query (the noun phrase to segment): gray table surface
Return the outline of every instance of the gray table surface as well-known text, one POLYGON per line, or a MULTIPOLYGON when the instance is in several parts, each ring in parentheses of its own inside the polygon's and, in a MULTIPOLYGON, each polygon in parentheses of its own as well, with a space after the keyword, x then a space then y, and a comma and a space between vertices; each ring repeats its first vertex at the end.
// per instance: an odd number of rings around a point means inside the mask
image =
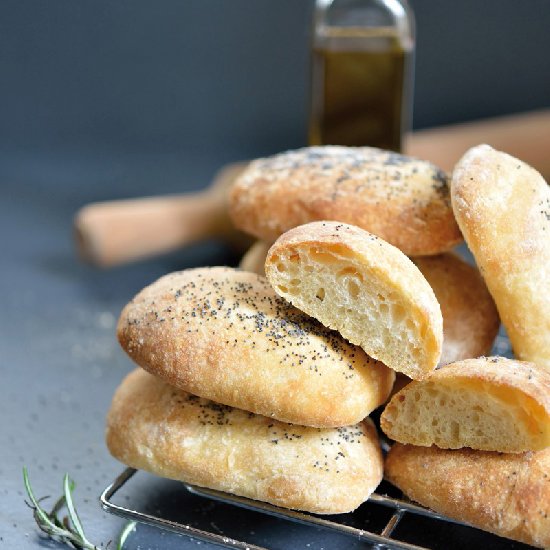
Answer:
MULTIPOLYGON (((1 286, 0 345, 1 382, 0 387, 0 480, 0 548, 62 548, 40 535, 25 502, 21 470, 26 464, 37 496, 60 496, 63 473, 67 472, 76 480, 75 500, 89 538, 99 545, 114 540, 125 522, 102 511, 97 496, 121 471, 123 467, 108 455, 103 438, 105 416, 115 388, 133 366, 115 341, 115 324, 121 308, 137 291, 166 272, 198 265, 235 264, 239 258, 218 243, 208 243, 138 264, 102 271, 81 264, 74 255, 71 226, 73 213, 85 203, 95 200, 178 192, 204 186, 222 163, 239 159, 194 155, 101 155, 96 152, 85 154, 0 154, 0 282, 1 286)), ((141 473, 120 498, 124 504, 257 544, 292 549, 366 548, 364 543, 187 495, 181 485, 141 473)), ((476 548, 484 545, 493 548, 521 548, 509 541, 480 538, 480 532, 469 530, 451 537, 452 527, 445 527, 435 536, 436 527, 417 523, 408 527, 418 534, 420 545, 426 535, 442 541, 442 548, 476 548)), ((141 525, 130 537, 125 548, 209 548, 213 546, 141 525)), ((355 520, 377 526, 383 519, 363 509, 355 520)))
MULTIPOLYGON (((80 263, 74 255, 71 226, 76 209, 88 201, 156 193, 172 193, 206 184, 221 160, 201 157, 124 155, 107 157, 96 154, 42 155, 9 153, 0 158, 0 282, 1 286, 0 353, 2 380, 0 387, 0 480, 0 547, 13 548, 58 547, 39 536, 30 511, 25 505, 21 469, 26 464, 36 495, 60 496, 63 473, 67 472, 77 481, 75 499, 90 540, 99 543, 115 538, 123 522, 101 511, 98 502, 99 493, 122 469, 109 455, 103 442, 104 420, 114 389, 133 365, 119 347, 115 337, 115 323, 122 306, 142 287, 166 272, 194 265, 236 261, 223 246, 212 243, 144 263, 102 272, 80 263)), ((147 538, 147 529, 139 530, 129 541, 127 548, 167 548, 172 538, 180 548, 194 547, 195 543, 166 535, 160 545, 156 531, 147 538)))

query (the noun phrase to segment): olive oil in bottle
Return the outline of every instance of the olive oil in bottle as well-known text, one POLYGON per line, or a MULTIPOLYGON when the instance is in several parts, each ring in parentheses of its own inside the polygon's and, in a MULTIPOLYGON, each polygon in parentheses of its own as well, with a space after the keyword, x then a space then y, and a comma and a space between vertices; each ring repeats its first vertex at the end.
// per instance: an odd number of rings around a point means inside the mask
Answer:
POLYGON ((412 14, 399 2, 356 0, 318 0, 317 5, 313 47, 309 141, 311 145, 327 144, 357 146, 367 145, 398 151, 402 149, 403 136, 410 127, 412 99, 412 76, 414 45, 412 14))

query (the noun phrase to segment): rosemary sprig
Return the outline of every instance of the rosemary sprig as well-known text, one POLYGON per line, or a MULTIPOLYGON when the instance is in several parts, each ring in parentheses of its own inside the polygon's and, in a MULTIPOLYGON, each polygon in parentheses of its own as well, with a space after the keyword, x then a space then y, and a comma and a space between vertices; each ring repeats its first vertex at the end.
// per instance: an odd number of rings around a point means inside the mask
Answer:
MULTIPOLYGON (((27 468, 23 467, 23 478, 26 491, 30 501, 25 503, 33 510, 34 518, 39 528, 50 537, 71 547, 80 550, 102 550, 102 547, 93 544, 86 537, 72 498, 72 494, 76 485, 66 473, 63 480, 63 495, 57 500, 49 513, 39 503, 48 497, 37 499, 30 484, 27 468), (58 514, 65 507, 68 515, 60 519, 58 514)), ((124 543, 135 527, 136 522, 129 522, 123 529, 118 539, 117 550, 122 550, 124 543)), ((108 542, 104 550, 110 546, 108 542)))

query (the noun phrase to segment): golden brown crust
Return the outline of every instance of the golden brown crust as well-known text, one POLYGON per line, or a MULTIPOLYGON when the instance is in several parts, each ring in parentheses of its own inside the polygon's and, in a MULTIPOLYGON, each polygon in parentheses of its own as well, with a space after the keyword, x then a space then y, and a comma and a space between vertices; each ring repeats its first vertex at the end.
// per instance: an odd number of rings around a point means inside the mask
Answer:
POLYGON ((454 448, 469 447, 486 451, 520 452, 543 449, 550 446, 550 372, 536 364, 507 359, 502 357, 483 357, 461 361, 446 366, 436 371, 426 381, 412 381, 393 396, 381 416, 380 426, 387 436, 399 442, 423 446, 436 445, 443 448, 454 448))
POLYGON ((437 254, 448 250, 463 240, 451 210, 447 175, 433 164, 391 152, 368 147, 356 148, 326 146, 305 148, 254 161, 235 183, 230 193, 230 215, 238 228, 268 242, 272 242, 289 229, 312 221, 323 220, 335 220, 356 225, 384 239, 411 256, 437 254))
POLYGON ((359 348, 348 343, 337 333, 327 329, 277 296, 265 278, 233 269, 220 267, 193 269, 164 276, 141 292, 123 309, 118 326, 118 338, 123 348, 137 364, 174 386, 214 401, 297 424, 325 427, 355 424, 387 399, 394 381, 394 373, 384 365, 370 358, 359 348))
POLYGON ((550 368, 550 188, 539 173, 524 163, 504 153, 497 151, 486 145, 481 145, 469 150, 455 167, 452 179, 452 202, 455 215, 496 304, 511 341, 515 354, 519 359, 532 361, 550 368))
POLYGON ((314 222, 294 228, 281 236, 269 250, 265 266, 267 276, 277 293, 325 325, 338 331, 351 342, 360 346, 372 357, 382 361, 391 368, 416 379, 424 378, 433 370, 439 361, 443 336, 441 311, 432 289, 418 269, 401 251, 377 237, 357 227, 340 222, 314 222), (324 290, 327 296, 322 300, 316 299, 315 290, 310 284, 321 270, 326 273, 324 290), (356 294, 350 297, 347 288, 352 276, 356 294), (393 307, 399 308, 399 316, 390 314, 393 307), (385 301, 384 311, 380 305, 382 297, 385 301), (292 273, 296 267, 298 275, 292 273))
POLYGON ((466 449, 456 450, 443 450, 436 447, 417 447, 396 443, 388 453, 385 464, 385 477, 404 492, 409 498, 439 513, 496 534, 543 548, 550 548, 550 449, 522 454, 507 454, 466 449))
POLYGON ((106 438, 109 449, 113 456, 127 465, 162 476, 267 502, 280 506, 324 514, 343 513, 354 509, 367 499, 381 481, 383 466, 377 435, 371 421, 366 421, 350 427, 323 429, 290 425, 205 400, 176 389, 138 368, 129 375, 117 390, 108 416, 106 438))
POLYGON ((492 298, 478 270, 453 253, 447 253, 437 256, 412 258, 414 262, 431 286, 440 305, 443 319, 443 343, 440 365, 442 365, 469 358, 473 358, 489 354, 500 325, 500 320, 492 298))

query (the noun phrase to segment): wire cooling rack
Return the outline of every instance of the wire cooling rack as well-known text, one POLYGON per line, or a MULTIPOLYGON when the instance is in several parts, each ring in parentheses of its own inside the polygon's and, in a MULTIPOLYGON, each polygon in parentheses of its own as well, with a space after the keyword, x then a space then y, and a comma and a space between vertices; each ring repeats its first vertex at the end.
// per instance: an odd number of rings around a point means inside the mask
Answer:
MULTIPOLYGON (((426 550, 426 547, 392 538, 392 534, 405 514, 410 513, 452 523, 459 523, 408 501, 377 493, 373 493, 365 505, 383 506, 393 510, 393 514, 379 533, 351 526, 314 515, 281 508, 265 503, 209 489, 201 488, 188 484, 183 484, 190 493, 250 510, 267 514, 282 519, 327 530, 351 537, 357 540, 371 543, 376 548, 385 548, 409 550, 426 550)), ((137 470, 127 467, 101 494, 100 501, 104 510, 124 518, 164 529, 228 548, 247 550, 270 550, 264 547, 238 540, 212 532, 199 529, 191 525, 170 520, 116 504, 111 500, 120 489, 136 474, 137 470)))
MULTIPOLYGON (((192 494, 300 524, 323 529, 369 543, 377 549, 427 550, 431 547, 417 545, 394 537, 394 532, 405 515, 421 516, 447 524, 468 526, 410 502, 406 497, 396 498, 381 493, 380 488, 360 507, 384 507, 392 511, 388 521, 377 532, 359 528, 323 517, 277 507, 270 504, 183 483, 184 487, 192 494)), ((101 493, 100 500, 103 510, 126 519, 157 527, 224 547, 243 550, 270 550, 265 547, 256 545, 207 530, 199 529, 190 524, 172 520, 114 503, 112 499, 133 477, 138 470, 127 468, 101 493)), ((496 338, 492 354, 511 357, 510 341, 502 331, 496 338)), ((469 528, 480 536, 485 535, 485 542, 477 541, 475 547, 496 548, 503 539, 469 528)), ((526 546, 508 541, 506 548, 526 548, 526 546)))

